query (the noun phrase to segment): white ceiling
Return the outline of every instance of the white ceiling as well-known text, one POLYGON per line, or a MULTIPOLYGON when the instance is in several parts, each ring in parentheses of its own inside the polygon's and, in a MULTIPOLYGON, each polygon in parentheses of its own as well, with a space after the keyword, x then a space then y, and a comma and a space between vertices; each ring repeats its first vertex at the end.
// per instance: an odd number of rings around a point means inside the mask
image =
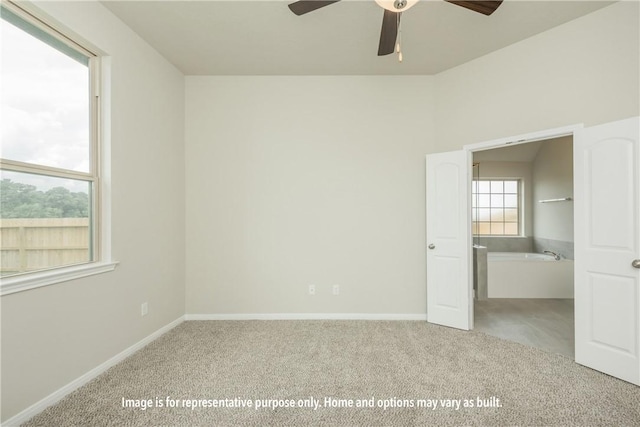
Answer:
POLYGON ((611 3, 599 1, 536 1, 506 0, 494 14, 488 17, 440 0, 422 0, 402 16, 402 34, 404 61, 399 63, 395 54, 378 58, 377 53, 383 10, 373 1, 344 0, 302 16, 295 16, 287 7, 288 1, 261 0, 257 1, 153 1, 103 1, 104 5, 135 31, 186 75, 431 75, 456 66, 601 8, 611 3))

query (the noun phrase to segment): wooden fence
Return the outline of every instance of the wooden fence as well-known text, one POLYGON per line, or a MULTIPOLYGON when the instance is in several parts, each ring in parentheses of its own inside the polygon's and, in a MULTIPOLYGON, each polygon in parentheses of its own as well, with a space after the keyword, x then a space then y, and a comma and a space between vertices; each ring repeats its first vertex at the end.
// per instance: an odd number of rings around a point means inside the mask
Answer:
POLYGON ((89 218, 49 218, 45 219, 0 219, 0 272, 1 276, 17 273, 56 267, 86 262, 90 261, 90 243, 89 218))

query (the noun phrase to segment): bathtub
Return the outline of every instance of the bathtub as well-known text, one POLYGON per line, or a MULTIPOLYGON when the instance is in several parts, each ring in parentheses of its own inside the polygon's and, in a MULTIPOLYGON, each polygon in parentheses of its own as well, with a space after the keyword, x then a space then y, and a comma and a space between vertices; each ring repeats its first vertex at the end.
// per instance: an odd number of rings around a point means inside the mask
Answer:
POLYGON ((489 298, 573 298, 573 261, 564 259, 556 260, 552 255, 533 253, 488 252, 487 257, 487 286, 489 298))

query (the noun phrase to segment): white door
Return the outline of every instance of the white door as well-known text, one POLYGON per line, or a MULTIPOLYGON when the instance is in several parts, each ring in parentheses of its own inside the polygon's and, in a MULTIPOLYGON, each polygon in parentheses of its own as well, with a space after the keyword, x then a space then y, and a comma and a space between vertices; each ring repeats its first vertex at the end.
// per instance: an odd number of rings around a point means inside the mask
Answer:
POLYGON ((640 385, 640 241, 640 147, 639 140, 640 118, 634 118, 580 130, 574 135, 575 263, 575 314, 576 362, 630 382, 640 385))
POLYGON ((427 187, 426 208, 427 226, 427 318, 429 322, 467 330, 472 328, 472 315, 473 305, 470 296, 472 289, 470 285, 471 276, 470 265, 470 236, 469 199, 470 183, 468 172, 470 168, 470 154, 465 151, 450 152, 428 155, 426 161, 426 183, 427 187))

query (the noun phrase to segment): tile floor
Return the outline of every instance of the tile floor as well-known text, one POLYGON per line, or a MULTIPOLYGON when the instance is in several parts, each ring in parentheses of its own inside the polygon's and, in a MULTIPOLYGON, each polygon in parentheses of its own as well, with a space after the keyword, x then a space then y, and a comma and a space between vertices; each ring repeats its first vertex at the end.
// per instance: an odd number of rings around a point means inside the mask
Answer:
POLYGON ((475 300, 475 330, 491 335, 539 348, 574 359, 574 299, 493 299, 475 300))

